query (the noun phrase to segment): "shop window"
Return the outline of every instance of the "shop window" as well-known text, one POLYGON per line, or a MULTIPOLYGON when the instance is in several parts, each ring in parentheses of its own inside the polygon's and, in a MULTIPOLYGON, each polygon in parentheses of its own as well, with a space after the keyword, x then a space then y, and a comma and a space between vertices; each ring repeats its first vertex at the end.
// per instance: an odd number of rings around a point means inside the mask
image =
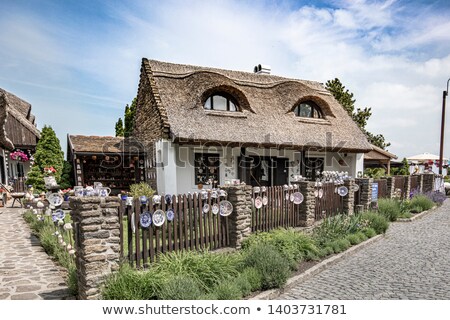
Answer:
POLYGON ((211 184, 218 185, 220 176, 219 174, 220 162, 220 158, 219 154, 201 153, 195 153, 195 184, 197 185, 202 184, 207 185, 211 184))

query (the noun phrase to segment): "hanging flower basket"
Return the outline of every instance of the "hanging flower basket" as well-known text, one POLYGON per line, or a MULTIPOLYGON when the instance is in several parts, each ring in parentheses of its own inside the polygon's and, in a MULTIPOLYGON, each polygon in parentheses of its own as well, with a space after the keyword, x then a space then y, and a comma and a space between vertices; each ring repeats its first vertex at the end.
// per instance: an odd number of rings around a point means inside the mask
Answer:
POLYGON ((10 159, 13 160, 24 162, 26 162, 30 160, 27 154, 22 151, 18 150, 13 152, 10 155, 10 159))

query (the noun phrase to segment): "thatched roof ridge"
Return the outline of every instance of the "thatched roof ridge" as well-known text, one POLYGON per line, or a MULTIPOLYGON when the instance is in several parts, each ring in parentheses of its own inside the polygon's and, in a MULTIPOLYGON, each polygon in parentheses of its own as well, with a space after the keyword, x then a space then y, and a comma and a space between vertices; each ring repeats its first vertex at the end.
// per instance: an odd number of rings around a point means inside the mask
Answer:
POLYGON ((98 154, 107 153, 136 152, 142 152, 143 148, 137 141, 132 138, 117 137, 109 136, 96 136, 74 135, 68 135, 68 145, 74 152, 79 153, 94 153, 98 154))
POLYGON ((152 88, 160 100, 160 107, 165 113, 172 138, 177 141, 194 142, 202 143, 206 141, 219 144, 235 144, 258 145, 268 147, 277 147, 289 145, 296 149, 302 149, 317 145, 330 150, 365 152, 372 149, 365 136, 343 108, 319 82, 286 78, 278 76, 168 63, 154 60, 143 59, 143 71, 153 81, 152 88), (240 107, 240 112, 224 112, 204 110, 203 105, 208 96, 215 91, 222 91, 232 95, 237 101, 240 107), (311 119, 297 117, 291 112, 297 103, 312 99, 322 110, 325 119, 311 119))
POLYGON ((364 157, 365 160, 386 160, 397 159, 398 157, 394 154, 382 149, 377 146, 373 145, 371 145, 373 149, 373 150, 365 154, 364 157))

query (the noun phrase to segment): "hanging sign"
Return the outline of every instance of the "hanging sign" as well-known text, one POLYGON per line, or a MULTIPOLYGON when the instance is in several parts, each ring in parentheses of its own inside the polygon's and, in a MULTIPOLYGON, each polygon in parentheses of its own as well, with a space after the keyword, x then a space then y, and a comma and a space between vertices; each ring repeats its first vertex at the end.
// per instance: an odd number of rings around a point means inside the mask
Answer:
POLYGON ((372 202, 377 202, 378 200, 378 183, 372 183, 372 202))

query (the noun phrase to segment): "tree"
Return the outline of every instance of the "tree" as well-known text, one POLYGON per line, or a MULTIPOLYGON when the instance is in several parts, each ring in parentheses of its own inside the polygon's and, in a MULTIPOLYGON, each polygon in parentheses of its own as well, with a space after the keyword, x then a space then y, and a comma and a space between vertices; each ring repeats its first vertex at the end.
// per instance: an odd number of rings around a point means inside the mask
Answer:
POLYGON ((134 120, 136 112, 137 102, 137 98, 134 98, 130 106, 128 103, 125 107, 124 116, 124 121, 122 121, 122 118, 119 118, 115 126, 116 137, 122 136, 127 137, 131 136, 133 132, 134 120))
POLYGON ((391 175, 410 175, 410 167, 408 162, 406 158, 403 158, 402 162, 402 166, 398 168, 392 168, 391 171, 391 175))
POLYGON ((64 161, 62 173, 60 183, 60 187, 61 189, 65 189, 73 187, 74 184, 72 172, 72 166, 69 161, 64 161))
POLYGON ((58 183, 62 173, 64 157, 63 153, 61 149, 60 142, 51 126, 44 126, 41 133, 41 137, 36 147, 36 151, 34 155, 34 164, 26 182, 33 185, 36 190, 43 190, 42 185, 44 184, 43 179, 43 172, 45 167, 52 167, 56 170, 55 177, 58 183), (42 177, 42 181, 38 179, 42 177))
POLYGON ((40 192, 45 190, 44 176, 39 166, 33 165, 30 171, 27 176, 26 184, 28 185, 32 185, 34 189, 36 192, 40 192))
POLYGON ((326 83, 326 88, 331 92, 334 97, 343 107, 348 113, 363 132, 366 136, 370 143, 379 147, 385 150, 391 143, 386 142, 384 136, 380 134, 375 135, 366 130, 366 126, 368 121, 372 114, 371 108, 366 107, 363 109, 357 108, 355 112, 355 104, 356 100, 353 97, 353 93, 349 92, 337 77, 333 80, 328 80, 326 83))
POLYGON ((115 136, 118 137, 123 137, 124 135, 124 130, 122 118, 119 118, 117 122, 116 121, 115 130, 115 136))

